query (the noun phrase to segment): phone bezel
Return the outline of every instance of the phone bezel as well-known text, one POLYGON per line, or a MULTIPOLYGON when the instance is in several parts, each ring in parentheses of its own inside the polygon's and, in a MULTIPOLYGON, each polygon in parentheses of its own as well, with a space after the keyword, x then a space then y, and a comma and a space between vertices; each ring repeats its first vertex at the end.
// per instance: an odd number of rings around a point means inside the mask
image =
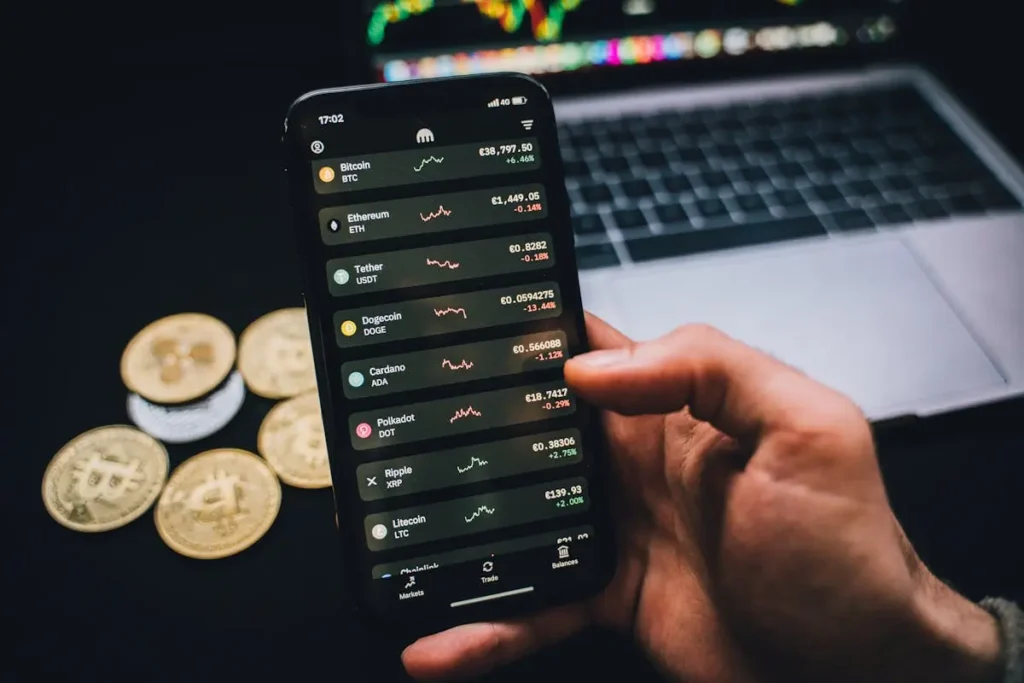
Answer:
MULTIPOLYGON (((564 179, 553 106, 545 88, 533 78, 519 74, 493 74, 391 84, 372 84, 313 91, 298 98, 288 110, 282 140, 286 157, 285 166, 294 223, 291 232, 301 267, 303 294, 309 323, 328 450, 338 452, 337 444, 348 437, 328 416, 335 413, 331 387, 342 380, 326 366, 325 344, 334 344, 333 338, 324 339, 333 311, 322 305, 331 298, 310 294, 323 285, 323 266, 317 255, 320 240, 314 186, 309 167, 308 143, 301 131, 301 123, 316 113, 332 110, 340 101, 349 106, 361 99, 361 109, 415 111, 420 103, 429 107, 472 101, 486 102, 486 94, 527 83, 541 105, 532 109, 536 133, 542 142, 545 173, 549 178, 564 179)), ((352 552, 365 553, 359 506, 363 504, 353 483, 351 492, 344 487, 334 487, 334 500, 339 519, 339 538, 342 544, 343 579, 355 609, 373 620, 415 636, 458 623, 503 618, 591 597, 601 591, 613 577, 616 566, 615 539, 608 497, 608 457, 599 412, 582 404, 579 409, 588 411, 589 419, 580 421, 595 448, 592 457, 594 477, 589 480, 592 501, 589 523, 599 530, 597 566, 587 573, 588 580, 559 588, 555 595, 539 592, 462 608, 425 611, 411 605, 406 614, 380 610, 364 591, 370 578, 358 578, 352 552)), ((559 277, 563 300, 573 304, 573 320, 582 348, 589 348, 578 277, 567 278, 559 277)), ((572 243, 568 195, 563 182, 546 184, 550 216, 562 216, 561 229, 567 231, 568 245, 572 243)), ((556 269, 578 273, 572 248, 559 250, 556 269)), ((331 458, 331 467, 337 481, 346 473, 331 458)))

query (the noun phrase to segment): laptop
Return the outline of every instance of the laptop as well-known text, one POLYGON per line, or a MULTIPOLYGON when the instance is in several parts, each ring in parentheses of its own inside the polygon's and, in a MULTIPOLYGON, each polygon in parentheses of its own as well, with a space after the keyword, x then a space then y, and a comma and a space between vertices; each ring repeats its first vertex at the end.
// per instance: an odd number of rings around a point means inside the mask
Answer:
POLYGON ((888 0, 734 0, 699 4, 660 0, 388 0, 345 4, 352 80, 397 81, 493 71, 518 71, 538 75, 554 94, 586 307, 637 340, 652 339, 686 323, 707 323, 773 355, 853 398, 873 421, 931 415, 1024 394, 1024 171, 948 90, 925 69, 905 59, 905 34, 924 5, 888 0))

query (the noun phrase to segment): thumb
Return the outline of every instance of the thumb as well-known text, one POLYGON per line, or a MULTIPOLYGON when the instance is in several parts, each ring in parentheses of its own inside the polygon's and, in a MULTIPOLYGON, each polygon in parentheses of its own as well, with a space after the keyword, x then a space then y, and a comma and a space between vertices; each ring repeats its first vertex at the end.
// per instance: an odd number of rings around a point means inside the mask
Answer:
POLYGON ((707 326, 688 325, 654 341, 630 344, 624 347, 596 351, 570 359, 565 366, 566 380, 580 397, 602 408, 628 415, 670 413, 688 406, 694 418, 710 423, 724 433, 736 439, 757 441, 767 432, 798 427, 803 424, 820 425, 831 416, 849 416, 852 405, 849 400, 775 359, 707 326))

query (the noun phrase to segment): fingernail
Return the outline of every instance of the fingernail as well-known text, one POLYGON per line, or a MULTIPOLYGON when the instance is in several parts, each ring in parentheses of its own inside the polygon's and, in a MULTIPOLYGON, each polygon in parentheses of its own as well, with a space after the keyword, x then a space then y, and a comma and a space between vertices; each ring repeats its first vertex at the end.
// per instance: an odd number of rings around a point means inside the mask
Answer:
POLYGON ((588 366, 598 368, 603 368, 623 364, 627 362, 629 358, 629 351, 619 349, 615 350, 596 351, 584 354, 575 358, 574 362, 588 366))

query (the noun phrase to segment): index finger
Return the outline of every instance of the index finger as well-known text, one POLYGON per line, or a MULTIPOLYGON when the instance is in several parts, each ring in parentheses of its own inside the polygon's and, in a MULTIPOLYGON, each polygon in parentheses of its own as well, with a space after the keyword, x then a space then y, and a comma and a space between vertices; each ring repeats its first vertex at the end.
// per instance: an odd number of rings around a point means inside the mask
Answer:
POLYGON ((688 407, 695 418, 708 422, 726 434, 738 439, 758 439, 766 431, 821 424, 840 416, 846 418, 859 412, 848 399, 775 359, 709 327, 690 324, 652 342, 634 343, 622 348, 597 351, 570 359, 565 366, 566 380, 581 397, 603 408, 627 415, 670 413, 688 407))

